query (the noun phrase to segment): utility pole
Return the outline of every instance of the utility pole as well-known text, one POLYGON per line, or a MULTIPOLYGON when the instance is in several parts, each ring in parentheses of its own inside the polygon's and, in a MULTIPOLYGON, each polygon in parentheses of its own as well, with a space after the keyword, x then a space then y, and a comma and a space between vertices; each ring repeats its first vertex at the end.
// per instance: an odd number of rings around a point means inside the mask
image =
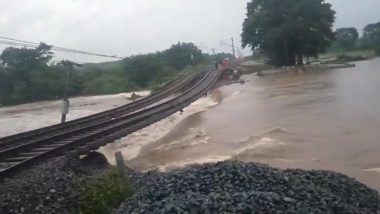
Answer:
POLYGON ((74 69, 74 65, 78 66, 82 66, 79 64, 77 64, 67 60, 63 61, 60 63, 67 72, 67 77, 64 89, 63 99, 61 111, 61 123, 67 122, 66 121, 66 116, 69 112, 70 101, 69 100, 69 93, 71 82, 72 77, 72 73, 74 69))
POLYGON ((235 50, 234 39, 235 38, 231 37, 232 47, 232 53, 235 58, 236 54, 235 56, 235 50))
POLYGON ((212 54, 215 55, 216 55, 215 48, 212 48, 212 54))

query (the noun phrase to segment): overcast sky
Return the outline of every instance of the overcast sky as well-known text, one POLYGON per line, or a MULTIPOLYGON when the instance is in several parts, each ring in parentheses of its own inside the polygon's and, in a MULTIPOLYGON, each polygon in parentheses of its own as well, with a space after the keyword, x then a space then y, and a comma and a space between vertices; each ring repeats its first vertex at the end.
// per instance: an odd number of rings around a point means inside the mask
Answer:
MULTIPOLYGON (((43 41, 49 44, 105 54, 123 56, 128 56, 135 54, 159 51, 168 48, 172 44, 179 41, 196 43, 203 51, 210 52, 213 47, 218 52, 231 50, 227 45, 222 45, 221 41, 233 37, 239 45, 241 28, 245 15, 246 0, 99 0, 0 0, 0 36, 9 37, 36 42, 43 41)), ((336 27, 354 26, 361 30, 366 24, 380 21, 380 0, 325 0, 331 3, 337 12, 336 27)), ((89 62, 108 61, 112 59, 70 54, 57 54, 59 59, 65 58, 79 62, 89 62)), ((0 44, 0 50, 6 46, 0 44)), ((250 53, 246 49, 243 53, 250 53)))

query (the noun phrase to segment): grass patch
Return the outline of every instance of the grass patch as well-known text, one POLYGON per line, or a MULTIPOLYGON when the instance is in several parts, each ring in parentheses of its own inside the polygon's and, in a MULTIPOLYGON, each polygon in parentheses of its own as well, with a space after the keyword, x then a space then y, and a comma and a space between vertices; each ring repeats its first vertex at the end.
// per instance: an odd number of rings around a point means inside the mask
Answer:
POLYGON ((364 60, 369 59, 368 57, 358 56, 353 56, 342 54, 341 55, 337 55, 339 56, 334 60, 330 62, 334 62, 339 63, 351 62, 364 60))
POLYGON ((250 65, 241 65, 242 73, 245 74, 249 74, 257 72, 259 72, 276 68, 277 67, 267 64, 254 64, 250 65))
POLYGON ((111 170, 97 179, 90 182, 84 183, 78 186, 76 191, 79 191, 80 199, 81 197, 79 210, 74 213, 82 214, 109 214, 112 210, 112 209, 116 208, 129 197, 132 195, 132 188, 131 184, 128 180, 124 180, 118 173, 116 169, 111 169, 111 170))
POLYGON ((328 52, 324 54, 319 55, 321 56, 315 61, 322 61, 329 60, 337 58, 342 55, 350 57, 362 57, 367 59, 371 58, 375 56, 375 52, 376 51, 368 49, 370 50, 361 50, 343 51, 336 51, 328 52))

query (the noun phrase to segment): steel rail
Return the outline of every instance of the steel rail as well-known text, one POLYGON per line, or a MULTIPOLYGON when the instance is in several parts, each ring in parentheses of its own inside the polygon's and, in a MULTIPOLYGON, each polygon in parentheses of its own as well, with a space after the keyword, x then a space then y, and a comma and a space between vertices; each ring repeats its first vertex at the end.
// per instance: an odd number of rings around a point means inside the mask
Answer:
POLYGON ((159 120, 183 108, 205 94, 212 87, 219 76, 219 72, 208 72, 202 79, 181 95, 177 97, 153 107, 112 120, 90 125, 86 127, 75 130, 68 133, 60 134, 50 138, 41 140, 33 141, 27 144, 22 145, 0 152, 0 176, 6 176, 25 166, 50 155, 62 153, 71 150, 76 150, 81 153, 85 153, 92 149, 96 149, 108 143, 127 135, 159 120))
POLYGON ((75 127, 80 127, 92 122, 103 121, 118 117, 122 115, 131 113, 135 111, 148 106, 177 92, 191 82, 200 74, 194 73, 189 75, 186 75, 173 82, 163 89, 152 95, 139 100, 117 108, 112 109, 92 115, 67 122, 63 124, 58 124, 14 135, 6 137, 0 138, 0 150, 3 150, 13 146, 21 144, 25 141, 33 139, 37 139, 58 131, 63 132, 61 131, 73 129, 75 127))

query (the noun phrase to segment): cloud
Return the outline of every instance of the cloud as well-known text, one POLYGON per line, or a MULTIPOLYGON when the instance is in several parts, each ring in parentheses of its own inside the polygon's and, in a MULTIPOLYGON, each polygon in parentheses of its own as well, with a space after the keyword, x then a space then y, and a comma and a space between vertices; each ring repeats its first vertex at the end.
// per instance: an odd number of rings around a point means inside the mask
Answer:
MULTIPOLYGON (((127 56, 135 54, 159 51, 167 48, 172 44, 179 41, 192 42, 200 46, 204 51, 210 52, 213 47, 218 51, 230 51, 230 47, 220 44, 221 40, 227 39, 233 36, 238 44, 240 40, 241 26, 244 19, 247 0, 238 0, 234 1, 226 0, 96 0, 18 0, 4 1, 0 9, 0 36, 4 36, 33 41, 42 41, 59 46, 112 55, 127 56)), ((380 21, 380 15, 376 9, 380 8, 380 0, 366 0, 365 4, 356 0, 327 0, 333 4, 338 13, 337 26, 353 26, 361 28, 366 24, 370 22, 380 21)), ((66 58, 80 62, 93 61, 106 61, 110 59, 78 55, 57 53, 58 58, 66 58)))

